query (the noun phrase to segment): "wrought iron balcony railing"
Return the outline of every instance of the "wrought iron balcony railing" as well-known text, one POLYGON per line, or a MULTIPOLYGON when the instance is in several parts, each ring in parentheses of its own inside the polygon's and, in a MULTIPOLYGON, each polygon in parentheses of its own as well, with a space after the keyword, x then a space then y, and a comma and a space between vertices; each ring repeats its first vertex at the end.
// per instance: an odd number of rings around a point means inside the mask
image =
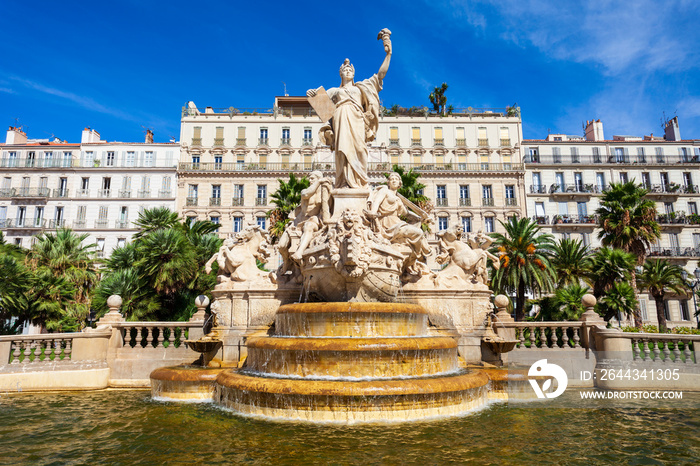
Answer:
POLYGON ((445 198, 439 198, 435 199, 435 205, 438 207, 444 207, 448 206, 448 200, 445 198))
POLYGON ((232 200, 232 206, 243 206, 244 204, 244 198, 242 197, 233 197, 232 200))
POLYGON ((461 207, 466 206, 471 206, 471 199, 469 198, 460 198, 459 200, 459 204, 461 207))
POLYGON ((257 197, 256 200, 255 205, 258 206, 263 206, 267 205, 267 198, 265 197, 257 197))
POLYGON ((198 197, 187 197, 186 200, 186 205, 189 206, 197 206, 198 204, 198 197))

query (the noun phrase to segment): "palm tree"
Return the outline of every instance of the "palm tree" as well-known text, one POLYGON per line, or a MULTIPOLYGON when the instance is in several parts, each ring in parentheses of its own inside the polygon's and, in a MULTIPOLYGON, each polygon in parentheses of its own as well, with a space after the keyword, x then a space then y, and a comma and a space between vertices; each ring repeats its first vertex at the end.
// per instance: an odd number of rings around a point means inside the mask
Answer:
POLYGON ((269 234, 272 242, 275 242, 281 236, 290 220, 289 215, 301 202, 301 192, 310 185, 308 178, 304 177, 299 179, 291 172, 288 181, 278 179, 279 185, 278 189, 271 195, 271 202, 277 207, 268 211, 266 215, 270 222, 269 234))
POLYGON ((447 84, 443 82, 440 87, 435 87, 433 92, 429 94, 429 99, 432 104, 435 111, 436 112, 444 115, 446 106, 447 100, 445 93, 448 88, 447 84))
MULTIPOLYGON (((599 226, 601 230, 598 235, 602 245, 621 249, 626 252, 633 253, 637 258, 637 265, 641 265, 645 262, 647 251, 651 244, 660 237, 660 227, 656 220, 657 213, 655 203, 645 197, 648 191, 631 181, 626 183, 612 183, 609 190, 604 193, 601 199, 600 206, 595 212, 599 219, 599 226)), ((643 324, 640 311, 637 305, 634 313, 635 325, 641 329, 643 324)), ((635 270, 632 270, 632 286, 636 288, 635 270)))
POLYGON ((553 289, 555 281, 555 271, 550 262, 550 254, 554 246, 553 235, 542 233, 539 225, 527 218, 518 219, 512 216, 507 223, 500 222, 507 234, 494 233, 490 235, 494 240, 492 253, 500 256, 501 264, 500 269, 494 270, 492 281, 492 289, 498 293, 516 294, 516 319, 521 321, 524 317, 524 311, 526 292, 534 295, 548 292, 553 289))
POLYGON ((181 289, 191 288, 197 265, 197 256, 195 250, 183 232, 177 229, 160 229, 142 237, 137 245, 139 258, 134 266, 141 269, 144 276, 157 293, 171 296, 181 289))
POLYGON ((578 283, 573 283, 562 287, 558 287, 553 295, 547 296, 536 301, 540 306, 540 310, 537 316, 537 320, 555 321, 568 320, 572 321, 578 320, 585 310, 582 303, 582 299, 584 295, 590 292, 589 288, 578 283))
POLYGON ((584 245, 581 240, 562 239, 553 246, 551 263, 558 275, 557 284, 561 286, 572 284, 577 284, 583 279, 589 275, 591 268, 591 253, 588 247, 584 245))
POLYGON ((38 241, 32 246, 27 255, 27 263, 30 269, 40 276, 45 277, 43 272, 47 271, 54 276, 64 279, 72 285, 73 297, 69 306, 63 310, 68 314, 73 314, 78 322, 82 322, 89 312, 91 292, 98 281, 95 254, 95 244, 82 245, 89 236, 88 234, 75 234, 71 229, 58 229, 55 234, 51 233, 46 233, 38 237, 38 241))
POLYGON ((117 270, 106 275, 101 282, 94 296, 93 305, 101 317, 108 309, 107 302, 108 297, 117 293, 123 300, 120 311, 126 320, 156 320, 161 307, 158 296, 153 289, 149 287, 145 278, 140 276, 138 271, 133 268, 117 270))
POLYGON ((613 249, 604 247, 597 250, 591 257, 591 270, 586 280, 593 289, 593 293, 596 298, 600 299, 613 287, 615 283, 624 282, 631 282, 633 270, 636 262, 636 258, 632 253, 627 253, 619 249, 613 249))
POLYGON ((27 297, 29 287, 32 276, 23 264, 23 261, 15 258, 7 254, 0 254, 0 335, 10 334, 8 335, 16 334, 22 324, 29 319, 28 311, 29 303, 27 297), (11 318, 15 318, 14 323, 11 318))
POLYGON ((620 281, 614 283, 598 301, 597 305, 599 313, 603 315, 606 322, 616 316, 621 323, 622 316, 633 315, 635 309, 638 304, 634 288, 627 281, 620 281))
POLYGON ((166 207, 148 208, 139 213, 138 219, 133 223, 140 229, 134 236, 134 238, 139 238, 155 230, 166 228, 174 228, 180 225, 177 213, 172 211, 166 207))
POLYGON ((648 291, 655 300, 658 323, 660 332, 664 334, 667 330, 664 301, 664 298, 667 292, 679 294, 683 294, 687 293, 687 285, 682 276, 683 269, 679 265, 672 264, 665 260, 650 260, 644 263, 642 272, 638 279, 638 284, 640 289, 648 291))

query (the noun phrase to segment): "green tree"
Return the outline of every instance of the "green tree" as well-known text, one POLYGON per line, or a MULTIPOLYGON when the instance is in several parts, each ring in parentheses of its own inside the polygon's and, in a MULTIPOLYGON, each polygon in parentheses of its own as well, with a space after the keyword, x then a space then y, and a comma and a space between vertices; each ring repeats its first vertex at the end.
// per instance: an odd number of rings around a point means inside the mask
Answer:
MULTIPOLYGON (((655 202, 646 198, 647 191, 633 182, 623 183, 612 183, 609 190, 604 193, 600 202, 600 207, 596 210, 599 220, 600 231, 598 236, 603 246, 621 249, 626 252, 633 253, 637 258, 637 265, 644 264, 649 246, 660 237, 660 227, 656 220, 656 209, 655 202)), ((634 313, 635 326, 641 328, 643 324, 639 307, 637 306, 634 313)), ((632 270, 632 286, 636 288, 635 270, 632 270)))
POLYGON ((558 243, 554 244, 552 251, 551 263, 557 274, 557 282, 558 286, 562 286, 572 284, 577 284, 589 275, 591 268, 591 253, 589 248, 583 244, 581 240, 565 239, 561 239, 558 243))
POLYGON ((644 263, 642 273, 637 278, 639 288, 643 290, 647 290, 655 300, 658 323, 660 332, 665 333, 667 330, 667 323, 664 310, 664 299, 668 291, 677 294, 685 294, 688 292, 686 283, 683 279, 682 274, 683 269, 679 265, 672 264, 665 260, 650 260, 644 263))
POLYGON ((445 110, 447 101, 445 94, 448 88, 447 84, 443 82, 440 87, 435 87, 433 91, 429 94, 429 99, 433 106, 434 111, 443 115, 445 114, 445 110))
POLYGON ((134 265, 141 269, 144 277, 157 293, 172 296, 179 290, 190 287, 195 274, 195 268, 198 261, 194 248, 183 232, 176 229, 160 229, 143 236, 137 245, 138 259, 134 265))
POLYGON ((28 294, 30 283, 32 278, 32 274, 24 265, 22 259, 18 259, 0 249, 0 335, 8 335, 16 334, 24 322, 30 320, 28 294))
POLYGON ((591 268, 588 276, 587 281, 593 289, 594 296, 599 300, 617 283, 622 282, 630 283, 636 262, 636 257, 632 254, 619 249, 615 249, 604 247, 597 250, 591 257, 591 268))
POLYGON ((96 291, 93 301, 94 308, 106 313, 107 307, 107 299, 113 294, 119 295, 122 299, 122 304, 120 311, 126 320, 132 321, 145 320, 158 320, 161 307, 159 297, 149 285, 144 277, 139 276, 138 270, 134 268, 127 268, 116 270, 107 274, 96 291))
POLYGON ((135 226, 139 228, 139 230, 134 236, 134 238, 139 238, 147 234, 160 229, 175 228, 180 225, 178 214, 165 207, 148 208, 140 213, 138 218, 134 223, 135 226))
POLYGON ((633 314, 637 304, 636 294, 634 289, 627 281, 619 281, 614 283, 598 301, 597 306, 598 313, 602 315, 607 322, 615 316, 620 322, 623 316, 627 317, 633 314))
MULTIPOLYGON (((46 233, 39 236, 36 242, 28 252, 26 261, 30 270, 34 272, 36 280, 33 284, 36 290, 48 290, 57 283, 65 281, 71 285, 72 299, 61 301, 65 318, 58 319, 60 325, 53 320, 37 319, 50 330, 70 328, 77 325, 78 330, 86 319, 90 309, 91 293, 98 281, 94 244, 83 245, 88 238, 89 234, 77 234, 69 229, 59 229, 54 233, 46 233), (50 274, 58 280, 48 280, 50 274), (43 280, 48 283, 38 283, 43 280)), ((40 293, 41 298, 55 295, 53 291, 40 293)), ((55 318, 56 313, 42 313, 41 315, 55 318)))
POLYGON ((578 320, 585 311, 581 301, 584 295, 590 292, 589 288, 579 283, 572 283, 565 286, 558 287, 553 295, 547 296, 536 301, 540 307, 536 320, 555 321, 567 320, 572 321, 578 320))
POLYGON ((301 191, 309 187, 310 183, 307 177, 298 178, 292 173, 290 173, 288 182, 278 178, 279 185, 278 188, 271 196, 271 203, 277 207, 268 211, 266 215, 270 224, 269 233, 272 242, 276 242, 278 238, 282 235, 286 226, 290 221, 289 216, 301 202, 301 191))
POLYGON ((516 294, 516 320, 523 320, 526 294, 536 295, 549 292, 553 289, 556 280, 554 267, 550 263, 550 255, 554 245, 553 236, 542 232, 539 226, 528 218, 518 219, 512 216, 507 223, 499 222, 505 230, 506 234, 494 233, 490 235, 494 240, 492 253, 500 256, 501 263, 499 269, 492 272, 492 289, 498 293, 516 294))

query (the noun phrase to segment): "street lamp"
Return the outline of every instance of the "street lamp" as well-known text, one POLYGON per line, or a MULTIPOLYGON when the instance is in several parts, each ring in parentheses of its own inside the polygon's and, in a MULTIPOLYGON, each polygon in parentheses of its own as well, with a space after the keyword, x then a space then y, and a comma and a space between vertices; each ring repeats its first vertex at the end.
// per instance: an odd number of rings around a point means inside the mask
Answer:
POLYGON ((695 290, 700 284, 700 268, 696 268, 694 271, 694 276, 695 278, 689 281, 688 278, 688 274, 686 270, 682 270, 681 274, 683 279, 686 283, 691 289, 693 297, 694 307, 694 315, 695 313, 697 327, 700 328, 700 316, 698 315, 698 311, 696 299, 696 295, 695 290))

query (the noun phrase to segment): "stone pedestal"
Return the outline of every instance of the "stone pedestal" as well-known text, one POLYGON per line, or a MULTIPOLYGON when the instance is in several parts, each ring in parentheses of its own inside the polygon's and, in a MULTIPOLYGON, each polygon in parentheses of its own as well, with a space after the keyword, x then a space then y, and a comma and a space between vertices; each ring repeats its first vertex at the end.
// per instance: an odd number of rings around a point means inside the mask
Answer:
POLYGON ((365 188, 337 188, 332 191, 333 201, 333 214, 331 219, 331 223, 336 223, 344 210, 349 209, 357 212, 361 212, 367 208, 367 202, 369 195, 369 189, 365 188))

